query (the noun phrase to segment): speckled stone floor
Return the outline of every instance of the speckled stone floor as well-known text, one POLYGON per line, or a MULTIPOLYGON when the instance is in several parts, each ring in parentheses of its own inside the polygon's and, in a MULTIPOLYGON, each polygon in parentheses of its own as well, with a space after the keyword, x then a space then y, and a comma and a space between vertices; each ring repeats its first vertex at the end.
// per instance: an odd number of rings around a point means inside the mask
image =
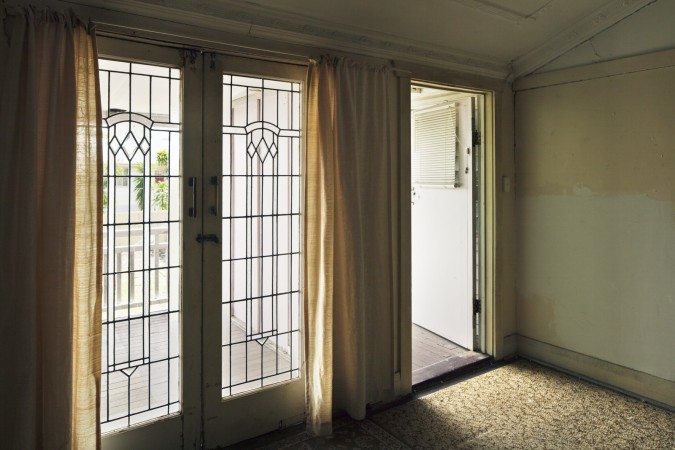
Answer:
POLYGON ((399 448, 430 449, 675 449, 675 414, 624 395, 524 360, 515 362, 461 381, 398 406, 377 413, 362 422, 339 418, 334 424, 334 433, 327 437, 313 437, 303 430, 282 435, 271 435, 243 444, 240 448, 297 449, 395 449, 399 448))

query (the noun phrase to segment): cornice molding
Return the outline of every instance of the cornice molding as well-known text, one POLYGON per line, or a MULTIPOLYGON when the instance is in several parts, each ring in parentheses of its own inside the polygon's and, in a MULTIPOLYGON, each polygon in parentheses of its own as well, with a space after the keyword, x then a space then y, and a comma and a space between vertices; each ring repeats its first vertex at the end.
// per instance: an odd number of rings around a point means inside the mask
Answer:
POLYGON ((346 26, 338 26, 329 22, 257 6, 249 3, 227 0, 216 2, 200 1, 187 3, 181 0, 69 0, 74 3, 103 8, 109 10, 170 21, 240 35, 314 48, 354 53, 402 62, 419 64, 504 80, 508 74, 506 64, 488 60, 450 48, 405 40, 399 37, 346 26))
POLYGON ((507 68, 505 64, 498 64, 476 57, 463 54, 439 47, 406 41, 397 38, 385 37, 371 33, 354 34, 340 30, 304 26, 298 30, 283 29, 257 25, 253 25, 249 35, 266 39, 283 41, 283 42, 354 53, 381 58, 411 63, 417 63, 433 67, 454 70, 493 78, 504 79, 507 75, 507 68))
POLYGON ((557 35, 547 42, 515 60, 511 64, 511 74, 509 78, 513 80, 530 74, 572 49, 607 29, 646 6, 658 0, 614 0, 568 29, 557 35))
POLYGON ((528 20, 535 20, 547 11, 551 9, 553 1, 551 1, 536 9, 527 14, 490 1, 484 0, 451 0, 451 1, 482 12, 503 20, 507 20, 512 22, 519 23, 528 20))
MULTIPOLYGON (((136 0, 61 0, 67 3, 69 2, 89 7, 92 7, 144 17, 189 25, 197 25, 202 28, 206 28, 219 31, 224 31, 234 34, 247 34, 250 29, 250 24, 245 23, 225 17, 217 17, 199 12, 185 10, 181 10, 168 6, 163 6, 168 2, 152 3, 150 1, 136 0)), ((111 25, 116 25, 120 26, 121 24, 115 23, 111 25)), ((95 16, 93 20, 98 21, 95 16)))

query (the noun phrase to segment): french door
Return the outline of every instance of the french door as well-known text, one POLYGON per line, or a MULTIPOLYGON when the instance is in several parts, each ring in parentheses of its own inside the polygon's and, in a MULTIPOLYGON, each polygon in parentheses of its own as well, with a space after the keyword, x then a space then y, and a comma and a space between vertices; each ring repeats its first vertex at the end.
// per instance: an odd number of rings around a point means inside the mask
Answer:
POLYGON ((100 38, 99 42, 104 152, 104 234, 102 391, 101 418, 104 448, 211 448, 228 445, 304 419, 304 399, 301 279, 302 247, 303 87, 305 67, 100 38))

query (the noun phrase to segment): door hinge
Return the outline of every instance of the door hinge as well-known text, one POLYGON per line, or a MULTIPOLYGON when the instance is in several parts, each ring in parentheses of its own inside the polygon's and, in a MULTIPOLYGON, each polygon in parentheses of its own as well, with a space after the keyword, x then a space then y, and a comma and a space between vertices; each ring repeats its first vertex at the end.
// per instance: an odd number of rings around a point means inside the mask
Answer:
POLYGON ((185 65, 189 64, 190 65, 195 65, 196 60, 198 55, 198 51, 194 49, 188 49, 183 51, 183 61, 185 65))
POLYGON ((481 313, 481 303, 480 299, 474 299, 473 302, 473 314, 476 314, 481 313))
POLYGON ((482 142, 482 136, 480 131, 476 130, 474 130, 472 134, 472 146, 474 147, 481 144, 482 142))

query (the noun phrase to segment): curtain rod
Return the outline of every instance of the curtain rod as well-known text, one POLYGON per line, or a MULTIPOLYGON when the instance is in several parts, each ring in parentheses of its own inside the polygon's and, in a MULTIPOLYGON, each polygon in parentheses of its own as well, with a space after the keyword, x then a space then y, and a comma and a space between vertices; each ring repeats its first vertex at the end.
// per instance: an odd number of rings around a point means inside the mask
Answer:
MULTIPOLYGON (((154 35, 166 35, 162 33, 135 29, 101 22, 92 21, 96 28, 98 35, 119 39, 161 46, 166 48, 181 49, 195 49, 207 53, 211 52, 216 54, 242 57, 264 61, 270 61, 305 67, 311 63, 319 60, 315 57, 311 56, 257 48, 219 42, 215 42, 216 46, 205 45, 213 42, 195 38, 184 37, 188 41, 195 41, 194 45, 176 40, 163 39, 154 35), (150 33, 150 37, 138 36, 139 32, 150 33)), ((390 67, 396 76, 408 77, 412 72, 408 70, 396 67, 391 60, 390 67)), ((353 55, 357 57, 365 57, 362 55, 353 55)), ((324 50, 325 53, 331 50, 324 50)))
POLYGON ((92 20, 98 35, 117 39, 150 44, 173 49, 187 49, 198 50, 205 53, 214 53, 222 55, 235 56, 266 61, 270 61, 306 67, 310 62, 309 56, 272 50, 266 50, 258 48, 212 41, 197 38, 169 35, 145 30, 133 29, 122 26, 92 20), (144 33, 148 36, 141 36, 137 33, 144 33))

